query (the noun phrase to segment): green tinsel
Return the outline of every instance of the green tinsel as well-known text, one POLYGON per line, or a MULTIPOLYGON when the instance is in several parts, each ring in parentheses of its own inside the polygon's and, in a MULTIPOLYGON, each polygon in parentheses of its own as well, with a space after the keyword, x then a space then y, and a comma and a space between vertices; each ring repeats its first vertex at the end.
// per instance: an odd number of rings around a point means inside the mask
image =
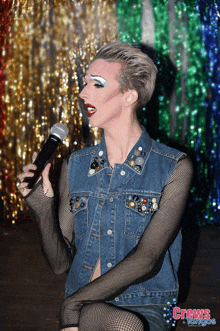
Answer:
POLYGON ((120 40, 123 42, 127 42, 136 44, 140 44, 142 39, 142 30, 141 26, 142 12, 142 1, 140 0, 117 0, 117 16, 119 28, 119 32, 120 40))

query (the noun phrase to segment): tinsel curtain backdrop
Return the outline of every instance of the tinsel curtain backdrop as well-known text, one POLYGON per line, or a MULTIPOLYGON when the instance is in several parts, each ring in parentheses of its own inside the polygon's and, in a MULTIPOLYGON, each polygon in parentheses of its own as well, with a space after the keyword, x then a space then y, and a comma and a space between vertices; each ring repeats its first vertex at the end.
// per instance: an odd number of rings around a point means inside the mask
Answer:
POLYGON ((1 177, 1 192, 3 204, 3 217, 15 223, 21 209, 25 209, 23 201, 16 187, 16 177, 24 165, 30 162, 33 151, 39 150, 48 135, 50 127, 58 121, 68 125, 70 132, 64 146, 60 148, 54 161, 54 170, 64 157, 74 150, 99 142, 102 132, 98 129, 89 127, 83 104, 77 96, 83 84, 83 76, 97 49, 106 42, 120 40, 133 43, 153 58, 159 70, 155 92, 151 101, 140 113, 140 121, 147 129, 153 138, 187 152, 194 162, 195 176, 186 217, 188 224, 201 225, 220 225, 220 116, 219 112, 220 78, 220 11, 219 0, 208 1, 140 0, 115 0, 65 1, 15 0, 1 2, 1 51, 0 92, 2 96, 0 105, 1 113, 0 117, 1 177))

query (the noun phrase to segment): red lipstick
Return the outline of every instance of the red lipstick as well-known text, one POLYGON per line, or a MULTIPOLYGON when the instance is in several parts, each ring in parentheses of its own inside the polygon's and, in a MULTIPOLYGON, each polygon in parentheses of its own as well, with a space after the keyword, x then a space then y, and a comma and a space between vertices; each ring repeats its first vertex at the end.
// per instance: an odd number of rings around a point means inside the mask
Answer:
POLYGON ((87 109, 87 116, 90 117, 96 112, 96 109, 93 105, 89 104, 85 104, 85 106, 87 109))

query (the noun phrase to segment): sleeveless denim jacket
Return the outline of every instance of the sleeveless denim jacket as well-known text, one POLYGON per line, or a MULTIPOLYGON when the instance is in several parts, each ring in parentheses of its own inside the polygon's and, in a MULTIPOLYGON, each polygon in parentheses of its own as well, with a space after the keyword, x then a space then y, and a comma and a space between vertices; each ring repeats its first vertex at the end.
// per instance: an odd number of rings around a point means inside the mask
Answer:
MULTIPOLYGON (((183 153, 152 140, 143 128, 142 134, 123 164, 115 164, 114 169, 110 168, 107 157, 104 137, 98 145, 86 148, 71 154, 68 165, 68 176, 72 211, 74 215, 74 228, 75 244, 77 251, 70 269, 66 284, 65 298, 90 281, 99 257, 101 262, 101 274, 105 273, 122 260, 137 244, 143 232, 154 214, 158 209, 162 190, 172 174, 178 160, 183 153)), ((157 304, 165 304, 178 296, 178 285, 177 272, 179 264, 181 251, 181 234, 180 231, 166 253, 162 266, 158 274, 143 283, 132 285, 111 302, 119 306, 157 304)))

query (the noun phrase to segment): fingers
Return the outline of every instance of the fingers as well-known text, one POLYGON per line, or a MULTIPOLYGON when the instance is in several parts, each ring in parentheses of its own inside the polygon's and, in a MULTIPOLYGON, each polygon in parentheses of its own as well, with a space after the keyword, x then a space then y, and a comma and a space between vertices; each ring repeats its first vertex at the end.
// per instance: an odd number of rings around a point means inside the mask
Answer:
MULTIPOLYGON (((25 182, 25 178, 34 176, 34 172, 33 171, 37 169, 37 166, 32 163, 23 167, 23 171, 22 173, 18 175, 18 177, 21 182, 21 183, 17 185, 18 188, 24 197, 26 195, 32 190, 28 189, 28 184, 29 183, 25 182)), ((42 177, 40 176, 38 180, 39 181, 43 176, 43 190, 46 196, 47 195, 49 197, 53 197, 54 195, 53 189, 49 179, 49 171, 51 166, 50 162, 45 168, 42 173, 42 177)), ((38 154, 36 153, 38 152, 34 152, 32 157, 32 161, 33 163, 36 159, 38 154)))
MULTIPOLYGON (((33 177, 34 175, 34 173, 30 170, 35 170, 37 169, 36 165, 32 164, 31 164, 24 166, 22 170, 24 171, 22 173, 18 175, 18 179, 19 179, 21 183, 19 184, 18 182, 17 186, 19 190, 22 194, 24 196, 30 192, 30 189, 27 188, 28 184, 29 183, 25 182, 25 178, 29 177, 33 177)), ((37 156, 37 153, 35 152, 32 157, 33 163, 37 156)))
POLYGON ((31 190, 27 188, 28 183, 24 182, 23 182, 19 184, 18 183, 17 187, 23 196, 26 196, 31 190))
POLYGON ((38 152, 34 152, 32 156, 32 162, 33 164, 36 159, 38 154, 36 153, 38 152))
POLYGON ((48 164, 47 165, 42 173, 43 181, 43 188, 45 195, 47 195, 49 197, 53 197, 54 195, 53 189, 51 183, 49 179, 49 172, 51 165, 50 163, 48 164))
POLYGON ((26 172, 24 173, 29 172, 30 169, 35 170, 36 170, 37 167, 35 166, 37 165, 31 164, 24 166, 22 170, 24 171, 22 172, 26 172))
POLYGON ((22 182, 24 178, 27 177, 31 177, 35 174, 32 172, 31 171, 31 170, 35 170, 38 168, 35 165, 31 164, 23 167, 23 171, 22 173, 18 175, 18 177, 22 182))
POLYGON ((49 173, 51 166, 50 162, 48 165, 47 163, 47 165, 44 170, 43 169, 42 175, 44 179, 48 179, 49 181, 49 173))

